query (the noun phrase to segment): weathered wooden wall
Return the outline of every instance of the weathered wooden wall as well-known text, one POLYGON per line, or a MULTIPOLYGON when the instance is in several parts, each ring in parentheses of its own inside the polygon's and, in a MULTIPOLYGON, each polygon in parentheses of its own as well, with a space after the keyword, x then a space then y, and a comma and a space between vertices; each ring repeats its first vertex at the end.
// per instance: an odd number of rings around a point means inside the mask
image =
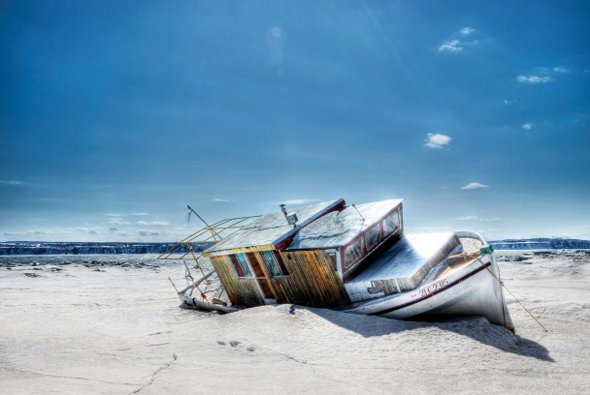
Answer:
MULTIPOLYGON (((289 303, 315 307, 326 306, 334 306, 346 304, 350 302, 340 277, 333 267, 327 254, 321 250, 311 250, 307 251, 283 251, 279 252, 289 272, 288 276, 271 277, 265 265, 261 265, 278 303, 289 303)), ((250 307, 264 304, 263 297, 254 278, 238 278, 228 259, 222 255, 217 257, 211 257, 211 261, 232 303, 250 307)), ((262 257, 256 253, 259 262, 263 262, 262 257)))
POLYGON ((333 306, 346 304, 350 302, 342 282, 338 274, 334 269, 327 254, 321 250, 310 250, 306 251, 281 251, 280 253, 290 273, 290 276, 280 277, 275 277, 271 279, 279 297, 283 303, 290 303, 308 306, 333 306))
POLYGON ((236 305, 251 306, 263 305, 264 301, 256 283, 256 278, 238 278, 229 260, 226 256, 217 256, 215 257, 210 257, 211 262, 218 275, 220 280, 226 291, 231 302, 236 305))

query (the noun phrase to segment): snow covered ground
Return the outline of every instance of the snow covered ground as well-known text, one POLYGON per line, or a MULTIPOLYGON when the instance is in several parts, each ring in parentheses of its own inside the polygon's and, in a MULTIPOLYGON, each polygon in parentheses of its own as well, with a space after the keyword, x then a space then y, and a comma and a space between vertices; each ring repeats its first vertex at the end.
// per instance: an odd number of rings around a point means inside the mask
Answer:
POLYGON ((139 393, 271 393, 284 392, 357 393, 361 392, 384 393, 589 393, 590 387, 590 252, 566 251, 499 251, 502 274, 507 286, 550 332, 545 333, 516 302, 510 302, 509 306, 517 331, 515 335, 480 318, 466 319, 440 323, 406 322, 289 305, 259 307, 227 315, 208 314, 178 308, 178 300, 166 277, 171 276, 181 287, 183 268, 174 264, 159 265, 152 256, 99 256, 3 257, 0 261, 0 392, 9 394, 86 393, 124 394, 139 393))

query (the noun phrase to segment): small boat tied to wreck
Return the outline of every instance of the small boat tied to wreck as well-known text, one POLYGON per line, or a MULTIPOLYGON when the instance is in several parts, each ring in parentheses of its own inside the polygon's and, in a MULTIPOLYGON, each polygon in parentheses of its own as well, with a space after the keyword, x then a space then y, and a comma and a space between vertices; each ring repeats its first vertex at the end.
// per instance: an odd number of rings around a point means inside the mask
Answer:
MULTIPOLYGON (((515 331, 504 297, 499 269, 492 246, 479 233, 464 231, 416 234, 405 234, 403 226, 403 200, 395 199, 348 205, 341 199, 292 208, 289 212, 283 204, 280 211, 266 215, 225 219, 209 225, 200 217, 205 226, 162 255, 160 259, 190 259, 201 276, 196 280, 185 262, 186 287, 180 290, 172 283, 183 305, 201 310, 228 313, 245 308, 270 304, 289 304, 336 309, 343 312, 413 320, 437 320, 460 317, 483 316, 492 323, 515 331)), ((189 211, 198 215, 189 205, 189 211)))

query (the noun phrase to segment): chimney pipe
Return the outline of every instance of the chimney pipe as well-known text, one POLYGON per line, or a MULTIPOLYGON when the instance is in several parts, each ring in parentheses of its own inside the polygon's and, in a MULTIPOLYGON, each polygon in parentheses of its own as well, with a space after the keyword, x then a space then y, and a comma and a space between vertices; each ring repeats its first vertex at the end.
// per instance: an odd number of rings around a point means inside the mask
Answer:
POLYGON ((297 215, 294 213, 288 213, 285 207, 285 204, 280 204, 280 206, 282 213, 283 213, 288 224, 293 226, 294 229, 298 220, 297 215))

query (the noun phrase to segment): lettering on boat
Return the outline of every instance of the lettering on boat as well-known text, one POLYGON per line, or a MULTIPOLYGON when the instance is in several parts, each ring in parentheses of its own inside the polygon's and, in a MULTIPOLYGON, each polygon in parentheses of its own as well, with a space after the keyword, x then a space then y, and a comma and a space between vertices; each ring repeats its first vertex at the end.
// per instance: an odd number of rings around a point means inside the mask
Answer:
POLYGON ((425 297, 430 295, 436 291, 443 288, 449 284, 448 279, 444 279, 433 283, 426 287, 421 289, 420 291, 420 295, 421 297, 425 297))

